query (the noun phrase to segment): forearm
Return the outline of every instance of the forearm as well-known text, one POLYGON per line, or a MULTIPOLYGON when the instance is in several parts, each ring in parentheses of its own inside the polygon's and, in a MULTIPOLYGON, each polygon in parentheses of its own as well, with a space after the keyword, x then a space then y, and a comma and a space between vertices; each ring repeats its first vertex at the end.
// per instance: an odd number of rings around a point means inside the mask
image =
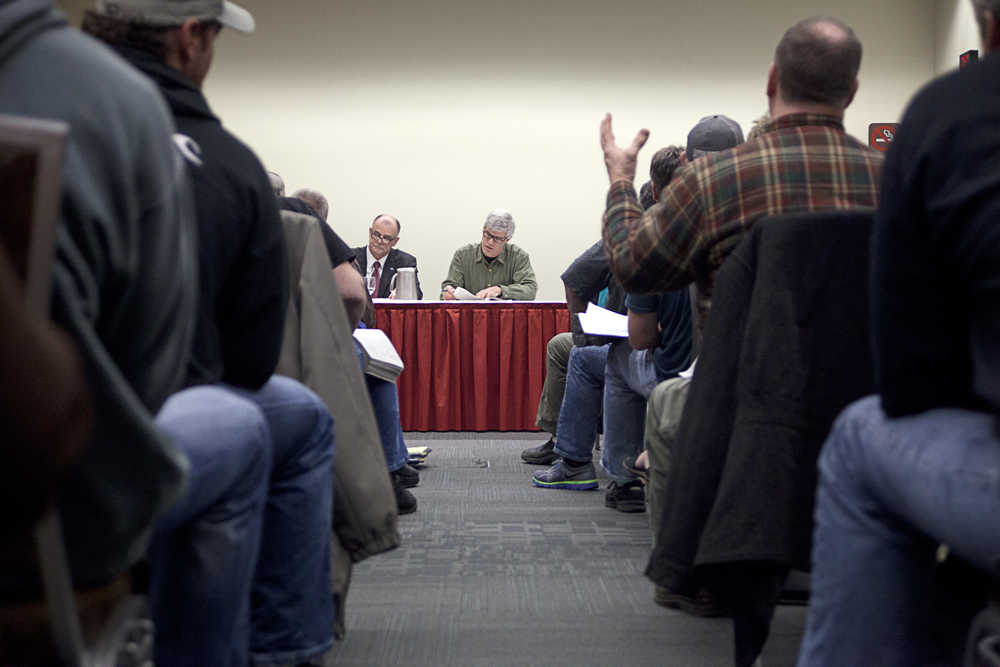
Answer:
POLYGON ((568 286, 564 286, 566 300, 568 309, 571 314, 585 312, 589 302, 578 294, 568 286))
POLYGON ((363 317, 367 302, 364 280, 360 274, 351 263, 344 262, 333 269, 335 280, 353 331, 363 317))
POLYGON ((534 300, 537 290, 537 286, 533 280, 522 283, 514 283, 500 286, 501 290, 500 298, 515 300, 534 300))
POLYGON ((630 346, 635 350, 651 349, 656 347, 659 343, 660 333, 656 313, 639 313, 629 310, 628 315, 628 338, 630 346))
MULTIPOLYGON (((630 182, 618 181, 611 186, 607 198, 607 206, 603 221, 602 232, 606 252, 612 272, 626 290, 632 292, 658 292, 681 288, 693 281, 690 260, 695 249, 697 231, 689 221, 677 222, 673 220, 668 222, 666 205, 661 202, 644 213, 630 182), (672 235, 667 239, 663 238, 667 234, 672 235), (678 232, 683 227, 686 231, 678 232)), ((676 211, 671 210, 669 215, 674 216, 676 211)))
POLYGON ((511 277, 510 283, 501 286, 501 294, 499 298, 517 300, 533 300, 537 292, 537 284, 534 273, 527 256, 524 256, 518 263, 511 277))

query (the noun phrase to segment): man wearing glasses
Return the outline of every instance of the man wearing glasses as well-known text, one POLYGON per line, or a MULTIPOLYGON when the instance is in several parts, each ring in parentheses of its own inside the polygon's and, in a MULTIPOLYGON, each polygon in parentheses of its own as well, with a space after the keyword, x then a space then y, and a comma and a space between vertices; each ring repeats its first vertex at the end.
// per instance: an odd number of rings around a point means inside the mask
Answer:
MULTIPOLYGON (((367 247, 358 247, 353 249, 361 270, 365 277, 365 284, 371 298, 390 298, 390 288, 393 277, 399 268, 410 267, 416 269, 417 265, 416 259, 413 255, 394 248, 400 237, 401 224, 394 216, 379 214, 373 221, 369 231, 369 241, 367 247)), ((417 277, 417 298, 422 300, 422 291, 417 277)))
POLYGON ((456 298, 455 289, 461 287, 481 299, 494 298, 517 300, 533 300, 537 290, 537 284, 528 253, 508 241, 514 234, 515 224, 510 213, 501 209, 495 209, 489 213, 484 224, 481 243, 464 246, 455 251, 446 279, 442 283, 441 300, 452 300, 456 298))

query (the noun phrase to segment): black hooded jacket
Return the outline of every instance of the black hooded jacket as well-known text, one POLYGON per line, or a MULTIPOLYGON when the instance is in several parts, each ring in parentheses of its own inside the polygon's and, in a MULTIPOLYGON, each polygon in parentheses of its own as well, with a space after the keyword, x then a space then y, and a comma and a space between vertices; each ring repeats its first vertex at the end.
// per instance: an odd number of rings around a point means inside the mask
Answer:
POLYGON ((176 122, 178 135, 174 138, 189 161, 199 230, 200 307, 192 361, 187 383, 198 384, 220 381, 250 389, 257 389, 273 374, 279 356, 288 296, 286 252, 278 208, 265 171, 255 154, 222 126, 198 88, 182 74, 140 50, 119 47, 118 52, 154 81, 164 96, 176 122))

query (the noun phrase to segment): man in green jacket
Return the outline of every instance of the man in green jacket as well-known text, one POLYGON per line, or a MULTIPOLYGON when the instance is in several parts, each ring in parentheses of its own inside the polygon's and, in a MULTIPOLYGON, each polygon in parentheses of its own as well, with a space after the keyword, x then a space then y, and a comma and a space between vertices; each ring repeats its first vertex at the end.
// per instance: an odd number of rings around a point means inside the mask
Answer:
POLYGON ((458 298, 455 293, 456 288, 463 288, 478 298, 495 298, 515 300, 533 300, 537 290, 537 284, 528 253, 509 242, 514 233, 515 223, 510 213, 501 209, 495 209, 489 213, 483 227, 481 244, 468 244, 455 251, 446 279, 442 283, 441 300, 452 300, 458 298))

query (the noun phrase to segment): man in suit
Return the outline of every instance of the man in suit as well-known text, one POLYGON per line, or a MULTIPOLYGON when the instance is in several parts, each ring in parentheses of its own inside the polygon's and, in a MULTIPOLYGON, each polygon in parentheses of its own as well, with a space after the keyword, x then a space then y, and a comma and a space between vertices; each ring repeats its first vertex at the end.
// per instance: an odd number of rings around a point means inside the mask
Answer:
MULTIPOLYGON (((389 298, 392 279, 399 268, 410 267, 416 269, 417 264, 414 256, 395 248, 400 236, 401 225, 395 217, 381 213, 374 219, 369 231, 369 242, 367 246, 354 248, 355 255, 365 279, 365 284, 372 298, 389 298)), ((422 291, 417 276, 417 299, 422 299, 422 291)))

